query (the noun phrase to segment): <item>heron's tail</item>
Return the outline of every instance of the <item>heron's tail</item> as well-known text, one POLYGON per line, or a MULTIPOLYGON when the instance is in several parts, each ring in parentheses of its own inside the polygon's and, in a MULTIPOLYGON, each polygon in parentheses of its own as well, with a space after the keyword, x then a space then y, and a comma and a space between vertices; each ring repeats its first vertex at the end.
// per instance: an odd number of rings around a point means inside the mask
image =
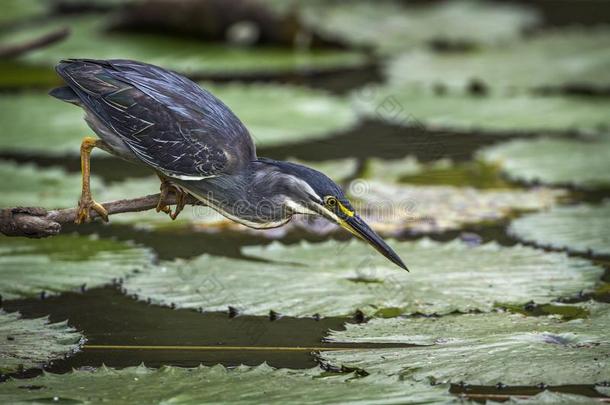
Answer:
POLYGON ((80 106, 80 100, 76 93, 68 86, 61 86, 63 87, 58 87, 51 90, 48 94, 60 100, 80 106))

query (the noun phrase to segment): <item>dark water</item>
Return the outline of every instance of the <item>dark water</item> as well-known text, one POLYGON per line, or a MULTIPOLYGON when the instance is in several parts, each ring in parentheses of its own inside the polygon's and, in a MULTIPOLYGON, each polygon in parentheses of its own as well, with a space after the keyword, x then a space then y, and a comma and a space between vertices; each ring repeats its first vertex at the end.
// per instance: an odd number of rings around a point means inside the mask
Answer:
MULTIPOLYGON (((227 312, 199 313, 193 310, 179 309, 150 305, 122 294, 118 286, 109 286, 78 293, 72 292, 45 299, 30 299, 7 302, 2 306, 7 312, 19 311, 24 317, 33 318, 49 315, 52 322, 68 320, 71 326, 84 333, 87 341, 83 350, 70 358, 55 362, 47 367, 46 371, 65 372, 75 368, 105 365, 118 368, 145 364, 151 367, 166 365, 194 367, 200 364, 211 365, 220 363, 226 366, 257 365, 266 362, 273 367, 310 368, 317 364, 313 353, 320 350, 328 350, 339 347, 359 348, 382 347, 409 347, 413 345, 345 344, 328 343, 321 341, 329 329, 341 330, 346 322, 357 322, 354 318, 294 318, 290 317, 232 316, 227 312), (99 346, 140 346, 146 349, 108 348, 99 346)), ((20 376, 30 376, 38 373, 32 370, 20 376)))

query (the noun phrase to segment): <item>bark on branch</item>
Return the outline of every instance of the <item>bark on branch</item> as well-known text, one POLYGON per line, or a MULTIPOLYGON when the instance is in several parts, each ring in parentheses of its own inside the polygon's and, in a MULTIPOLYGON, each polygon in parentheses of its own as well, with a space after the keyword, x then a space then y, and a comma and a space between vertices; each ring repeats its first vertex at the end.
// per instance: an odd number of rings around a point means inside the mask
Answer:
MULTIPOLYGON (((76 217, 77 208, 73 208, 49 210, 39 207, 15 207, 0 210, 0 233, 9 236, 21 236, 31 238, 41 238, 56 235, 61 232, 62 224, 69 223, 73 223, 76 217)), ((156 207, 159 200, 160 194, 153 194, 133 199, 126 199, 103 203, 102 204, 110 215, 128 212, 138 212, 153 209, 156 207)), ((176 196, 171 192, 166 199, 166 203, 171 205, 176 203, 176 196)), ((187 199, 187 204, 194 205, 200 204, 200 202, 189 196, 187 199)), ((99 218, 99 215, 91 210, 91 219, 99 218)))

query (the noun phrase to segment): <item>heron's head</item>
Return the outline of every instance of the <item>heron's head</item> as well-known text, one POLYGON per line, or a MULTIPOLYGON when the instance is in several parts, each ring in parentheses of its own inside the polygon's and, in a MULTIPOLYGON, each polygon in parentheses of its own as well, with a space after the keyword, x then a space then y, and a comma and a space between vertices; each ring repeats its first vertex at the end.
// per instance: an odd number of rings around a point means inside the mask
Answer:
MULTIPOLYGON (((340 187, 335 182, 319 171, 299 164, 266 160, 280 169, 278 174, 282 180, 278 182, 282 191, 278 194, 282 195, 283 203, 292 213, 315 214, 322 216, 339 225, 357 237, 365 241, 393 263, 408 271, 406 266, 401 259, 394 251, 358 214, 340 187)), ((271 175, 268 179, 269 188, 273 188, 275 183, 271 175)))

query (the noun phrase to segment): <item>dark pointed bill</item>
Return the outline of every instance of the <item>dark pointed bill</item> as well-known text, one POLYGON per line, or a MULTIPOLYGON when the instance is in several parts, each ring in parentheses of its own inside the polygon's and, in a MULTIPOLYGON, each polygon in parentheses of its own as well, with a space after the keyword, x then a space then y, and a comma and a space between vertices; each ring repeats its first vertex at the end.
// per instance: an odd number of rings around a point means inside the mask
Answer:
POLYGON ((401 259, 387 243, 374 231, 358 216, 355 215, 344 221, 350 227, 352 232, 366 241, 385 257, 398 266, 408 271, 408 269, 401 259))

